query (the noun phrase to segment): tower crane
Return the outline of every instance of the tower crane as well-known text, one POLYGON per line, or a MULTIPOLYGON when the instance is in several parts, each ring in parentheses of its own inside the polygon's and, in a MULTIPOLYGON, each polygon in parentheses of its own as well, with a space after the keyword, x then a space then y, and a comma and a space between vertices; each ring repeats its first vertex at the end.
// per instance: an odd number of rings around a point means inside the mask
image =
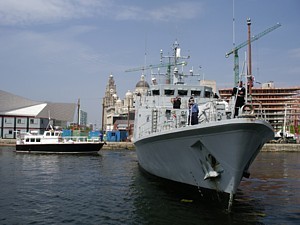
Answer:
MULTIPOLYGON (((248 44, 249 43, 248 40, 247 40, 233 48, 232 50, 227 53, 226 53, 225 57, 227 58, 230 56, 228 55, 234 54, 234 85, 236 85, 239 80, 239 61, 238 50, 242 48, 248 44)), ((276 29, 280 27, 281 25, 282 24, 278 23, 277 24, 273 26, 258 34, 251 37, 250 42, 256 41, 257 40, 267 34, 276 29)))

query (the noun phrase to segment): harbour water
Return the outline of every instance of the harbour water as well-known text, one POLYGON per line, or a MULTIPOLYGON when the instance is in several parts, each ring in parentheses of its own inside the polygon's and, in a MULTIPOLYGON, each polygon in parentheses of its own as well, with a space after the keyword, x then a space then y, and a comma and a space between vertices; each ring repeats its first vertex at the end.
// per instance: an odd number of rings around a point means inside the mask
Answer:
POLYGON ((135 151, 129 150, 102 150, 99 155, 64 155, 16 154, 13 147, 0 147, 0 224, 156 224, 287 224, 299 224, 300 220, 300 152, 261 152, 250 169, 251 175, 249 179, 243 180, 233 206, 232 213, 228 213, 218 201, 210 202, 193 197, 188 193, 177 192, 169 186, 165 186, 159 179, 147 176, 139 169, 135 151))

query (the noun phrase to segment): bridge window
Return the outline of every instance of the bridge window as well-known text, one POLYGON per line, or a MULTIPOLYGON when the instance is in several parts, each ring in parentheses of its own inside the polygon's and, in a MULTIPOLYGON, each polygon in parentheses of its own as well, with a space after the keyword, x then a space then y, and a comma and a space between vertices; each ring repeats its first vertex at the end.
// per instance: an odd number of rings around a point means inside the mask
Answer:
POLYGON ((178 95, 183 96, 187 96, 188 92, 187 90, 178 90, 178 95))
POLYGON ((174 90, 169 89, 165 89, 164 92, 165 95, 174 95, 174 90))
POLYGON ((191 95, 194 96, 200 96, 201 92, 200 90, 191 90, 191 95))
POLYGON ((152 90, 152 95, 155 96, 156 95, 160 95, 160 94, 159 90, 152 90))
POLYGON ((205 97, 209 98, 209 96, 210 98, 212 93, 209 91, 205 91, 205 97))

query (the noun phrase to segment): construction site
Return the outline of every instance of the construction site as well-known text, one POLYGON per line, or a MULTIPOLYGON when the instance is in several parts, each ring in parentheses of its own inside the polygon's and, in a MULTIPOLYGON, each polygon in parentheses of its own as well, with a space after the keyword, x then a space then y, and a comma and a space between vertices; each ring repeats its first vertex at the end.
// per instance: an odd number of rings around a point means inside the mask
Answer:
MULTIPOLYGON (((248 40, 236 46, 234 45, 233 49, 228 52, 225 56, 228 57, 232 54, 234 55, 234 65, 233 69, 234 73, 234 86, 238 84, 240 81, 244 81, 247 92, 246 101, 247 103, 252 105, 254 112, 263 114, 273 127, 275 132, 275 138, 285 141, 289 138, 299 142, 299 127, 298 123, 300 116, 300 86, 290 87, 276 87, 273 81, 261 84, 261 87, 254 87, 254 78, 252 74, 251 49, 251 43, 280 27, 282 25, 279 23, 271 27, 256 35, 251 36, 251 20, 247 18, 248 34, 248 40), (239 68, 239 61, 238 50, 248 45, 247 62, 245 61, 241 72, 239 68)), ((223 89, 219 89, 220 98, 230 100, 232 95, 232 88, 227 88, 223 89)))
MULTIPOLYGON (((299 127, 298 123, 300 115, 300 86, 296 87, 280 88, 276 88, 273 82, 263 84, 261 87, 252 88, 251 101, 255 112, 263 112, 263 115, 265 115, 265 119, 268 120, 273 127, 275 132, 282 133, 286 135, 293 134, 299 134, 299 127)), ((220 89, 219 93, 222 99, 230 99, 232 95, 232 88, 228 89, 220 89)))

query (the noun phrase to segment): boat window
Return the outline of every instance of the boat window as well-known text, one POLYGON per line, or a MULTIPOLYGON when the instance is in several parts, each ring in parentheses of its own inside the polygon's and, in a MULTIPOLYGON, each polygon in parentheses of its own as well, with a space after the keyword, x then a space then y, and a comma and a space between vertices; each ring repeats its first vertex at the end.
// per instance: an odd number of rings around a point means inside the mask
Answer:
POLYGON ((209 91, 205 91, 205 97, 207 98, 211 97, 211 92, 209 91))
POLYGON ((38 138, 37 137, 36 142, 41 142, 41 140, 42 139, 38 138))
MULTIPOLYGON (((39 122, 39 120, 37 119, 30 119, 30 124, 38 124, 39 122)), ((42 119, 42 121, 43 121, 43 120, 42 119)), ((43 123, 42 122, 42 124, 43 124, 43 123)))
POLYGON ((165 95, 174 95, 174 90, 169 89, 165 89, 164 92, 165 95))
POLYGON ((160 94, 159 90, 152 90, 152 95, 160 95, 160 94))
POLYGON ((50 136, 50 133, 48 132, 46 132, 46 136, 50 136))
POLYGON ((25 120, 23 119, 17 119, 17 124, 25 124, 25 120))
POLYGON ((201 92, 200 90, 191 90, 191 95, 194 96, 200 96, 201 92))
POLYGON ((188 95, 188 91, 186 90, 178 90, 178 95, 183 96, 187 96, 188 95))
POLYGON ((35 142, 35 140, 36 139, 32 138, 31 137, 30 142, 35 142))
POLYGON ((25 138, 27 139, 24 141, 29 142, 29 138, 25 138))

